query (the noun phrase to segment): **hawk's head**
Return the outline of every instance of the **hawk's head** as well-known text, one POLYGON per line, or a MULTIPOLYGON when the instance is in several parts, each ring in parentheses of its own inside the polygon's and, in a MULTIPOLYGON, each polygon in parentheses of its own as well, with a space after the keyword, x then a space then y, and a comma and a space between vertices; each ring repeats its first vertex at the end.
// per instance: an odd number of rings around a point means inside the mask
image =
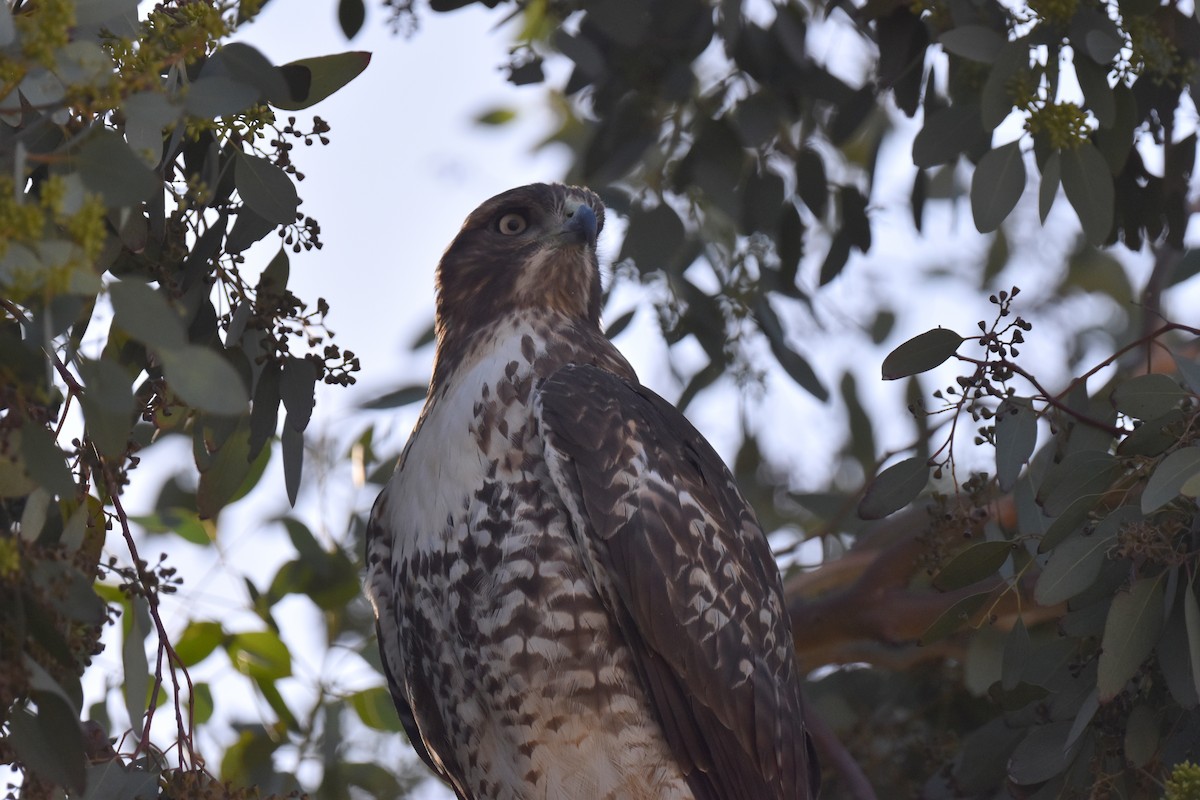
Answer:
POLYGON ((603 225, 604 205, 589 189, 552 184, 532 184, 495 195, 470 214, 439 263, 437 316, 439 336, 453 330, 469 330, 513 310, 528 308, 552 310, 599 325, 601 291, 595 240, 603 225))

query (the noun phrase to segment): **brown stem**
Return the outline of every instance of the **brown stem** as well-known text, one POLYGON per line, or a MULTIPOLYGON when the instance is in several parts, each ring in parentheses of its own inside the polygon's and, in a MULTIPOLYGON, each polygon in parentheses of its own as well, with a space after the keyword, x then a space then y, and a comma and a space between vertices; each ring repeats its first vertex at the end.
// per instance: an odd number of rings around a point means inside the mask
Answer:
POLYGON ((194 687, 187 669, 172 646, 159 612, 157 591, 152 590, 129 525, 128 516, 120 499, 119 492, 114 491, 115 481, 106 469, 103 473, 106 493, 116 512, 126 544, 131 556, 138 579, 148 604, 150 616, 155 626, 158 639, 158 656, 156 662, 154 686, 151 695, 141 738, 134 752, 135 757, 140 750, 149 747, 151 725, 157 706, 157 695, 162 683, 162 661, 165 653, 173 687, 177 731, 183 745, 180 749, 180 767, 185 766, 185 758, 193 765, 197 762, 192 748, 194 709, 194 687), (182 715, 181 689, 178 672, 182 672, 188 691, 187 701, 189 720, 185 726, 182 715))
POLYGON ((839 776, 848 792, 847 796, 859 800, 877 800, 877 796, 861 767, 838 738, 835 732, 820 715, 815 713, 811 705, 806 704, 804 717, 805 725, 819 754, 825 764, 832 766, 839 776))

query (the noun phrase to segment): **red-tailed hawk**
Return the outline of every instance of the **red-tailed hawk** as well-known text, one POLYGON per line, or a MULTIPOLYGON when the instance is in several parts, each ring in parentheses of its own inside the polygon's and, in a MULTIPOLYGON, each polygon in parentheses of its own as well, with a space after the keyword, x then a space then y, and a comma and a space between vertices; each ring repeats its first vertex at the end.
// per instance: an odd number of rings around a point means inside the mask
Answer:
POLYGON ((595 246, 605 211, 597 196, 586 189, 536 183, 492 197, 470 215, 438 265, 437 358, 424 409, 394 474, 374 506, 367 535, 367 591, 374 605, 383 664, 403 726, 420 756, 462 798, 497 800, 512 798, 707 800, 815 797, 818 774, 801 716, 797 669, 779 573, 763 532, 719 456, 675 408, 645 387, 600 330, 600 279, 595 246))

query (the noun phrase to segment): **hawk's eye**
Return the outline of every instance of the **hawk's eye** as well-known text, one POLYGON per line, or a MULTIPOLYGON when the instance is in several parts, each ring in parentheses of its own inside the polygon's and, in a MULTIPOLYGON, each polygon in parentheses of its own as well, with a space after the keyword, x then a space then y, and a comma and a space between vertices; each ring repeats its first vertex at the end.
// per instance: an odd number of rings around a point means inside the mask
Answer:
POLYGON ((522 214, 514 212, 503 214, 496 225, 499 232, 505 235, 510 236, 518 235, 525 231, 528 226, 528 222, 522 214))

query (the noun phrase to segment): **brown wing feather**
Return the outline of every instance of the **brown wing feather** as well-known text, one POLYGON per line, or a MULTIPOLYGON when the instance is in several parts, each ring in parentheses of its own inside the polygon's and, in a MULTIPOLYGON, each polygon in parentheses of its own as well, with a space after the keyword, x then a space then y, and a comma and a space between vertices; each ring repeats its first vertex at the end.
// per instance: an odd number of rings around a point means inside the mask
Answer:
POLYGON ((801 712, 795 663, 780 577, 763 532, 720 458, 679 412, 652 391, 591 366, 565 366, 541 386, 538 400, 550 471, 570 512, 596 585, 608 603, 637 659, 642 679, 675 755, 684 765, 698 798, 804 798, 815 796, 817 766, 811 762, 801 712))

